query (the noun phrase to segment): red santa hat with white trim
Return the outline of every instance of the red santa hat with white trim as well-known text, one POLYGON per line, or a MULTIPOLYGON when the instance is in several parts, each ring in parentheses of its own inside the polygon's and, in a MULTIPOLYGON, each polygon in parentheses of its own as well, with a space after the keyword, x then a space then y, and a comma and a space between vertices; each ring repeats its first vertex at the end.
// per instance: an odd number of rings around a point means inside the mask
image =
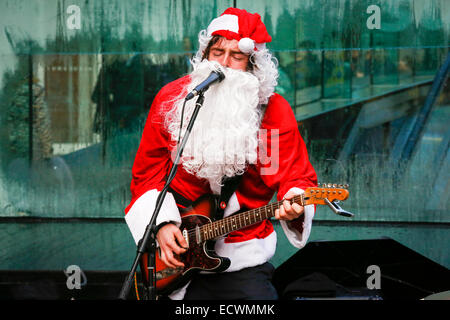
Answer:
POLYGON ((265 49, 265 43, 272 41, 271 37, 268 33, 258 13, 251 14, 245 10, 236 8, 227 8, 223 14, 211 22, 207 29, 207 35, 209 36, 220 35, 230 40, 234 39, 239 41, 238 44, 239 48, 243 53, 250 54, 257 50, 265 49))

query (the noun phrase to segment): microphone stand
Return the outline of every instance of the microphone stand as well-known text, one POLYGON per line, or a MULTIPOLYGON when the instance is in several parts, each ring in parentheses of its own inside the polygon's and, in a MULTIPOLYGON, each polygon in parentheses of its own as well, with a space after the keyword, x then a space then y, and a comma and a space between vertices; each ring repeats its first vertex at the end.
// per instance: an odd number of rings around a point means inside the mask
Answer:
POLYGON ((204 100, 203 91, 198 93, 198 96, 195 107, 187 127, 186 132, 177 151, 176 158, 172 166, 165 184, 164 187, 158 196, 152 217, 146 228, 144 235, 138 244, 137 253, 129 274, 125 280, 119 295, 119 299, 126 300, 132 285, 133 279, 141 258, 143 254, 148 250, 149 254, 148 268, 149 274, 148 288, 145 288, 148 293, 149 300, 156 300, 156 263, 155 259, 156 251, 156 236, 155 232, 156 228, 156 220, 168 190, 169 186, 175 175, 177 170, 179 161, 199 111, 203 104, 204 100))

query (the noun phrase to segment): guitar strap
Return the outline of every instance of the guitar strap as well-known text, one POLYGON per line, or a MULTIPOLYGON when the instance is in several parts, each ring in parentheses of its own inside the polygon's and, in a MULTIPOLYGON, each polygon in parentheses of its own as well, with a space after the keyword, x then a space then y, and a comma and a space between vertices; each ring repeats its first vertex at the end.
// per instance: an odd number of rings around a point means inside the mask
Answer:
POLYGON ((185 208, 188 208, 194 202, 186 198, 174 190, 169 186, 168 191, 171 192, 175 200, 176 204, 185 208))
POLYGON ((217 208, 215 217, 215 221, 223 218, 224 212, 229 200, 233 194, 237 189, 242 179, 243 174, 241 175, 237 175, 231 178, 225 177, 222 180, 223 186, 222 186, 220 195, 217 198, 217 208))

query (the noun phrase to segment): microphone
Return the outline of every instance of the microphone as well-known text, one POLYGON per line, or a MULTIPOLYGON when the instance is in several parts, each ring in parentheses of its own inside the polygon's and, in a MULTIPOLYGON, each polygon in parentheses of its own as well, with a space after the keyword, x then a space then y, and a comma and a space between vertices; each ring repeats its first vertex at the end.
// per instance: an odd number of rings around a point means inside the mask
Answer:
POLYGON ((216 82, 221 82, 225 77, 225 76, 222 71, 218 70, 213 70, 210 74, 203 82, 198 85, 186 96, 185 100, 187 101, 204 92, 209 88, 209 86, 216 82))

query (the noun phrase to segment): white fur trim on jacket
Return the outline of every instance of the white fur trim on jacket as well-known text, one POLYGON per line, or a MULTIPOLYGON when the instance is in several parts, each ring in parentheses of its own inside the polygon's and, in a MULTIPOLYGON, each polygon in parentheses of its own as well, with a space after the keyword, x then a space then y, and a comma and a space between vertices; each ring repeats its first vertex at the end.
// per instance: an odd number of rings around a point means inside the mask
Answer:
POLYGON ((234 192, 230 198, 226 207, 224 211, 224 217, 227 217, 236 212, 240 209, 240 205, 238 201, 236 193, 234 192))
MULTIPOLYGON (((154 189, 148 191, 138 198, 125 216, 126 222, 136 244, 140 241, 145 232, 146 227, 150 221, 155 208, 157 198, 160 192, 154 189)), ((159 214, 156 220, 156 226, 163 222, 173 221, 178 227, 181 225, 181 218, 174 198, 172 194, 168 192, 166 195, 159 214)))
MULTIPOLYGON (((314 205, 306 205, 304 208, 304 213, 303 232, 301 233, 297 230, 290 227, 290 221, 280 220, 280 224, 286 236, 291 244, 295 247, 300 249, 305 246, 310 234, 312 226, 312 222, 314 215, 314 205)), ((287 192, 292 191, 297 195, 304 193, 304 190, 297 188, 292 188, 287 192)))
POLYGON ((275 230, 266 237, 259 239, 256 238, 241 242, 231 243, 226 243, 224 238, 217 240, 215 244, 215 251, 219 256, 228 257, 231 261, 229 268, 224 272, 231 272, 240 270, 244 268, 260 265, 270 260, 273 256, 276 250, 277 236, 275 230))

